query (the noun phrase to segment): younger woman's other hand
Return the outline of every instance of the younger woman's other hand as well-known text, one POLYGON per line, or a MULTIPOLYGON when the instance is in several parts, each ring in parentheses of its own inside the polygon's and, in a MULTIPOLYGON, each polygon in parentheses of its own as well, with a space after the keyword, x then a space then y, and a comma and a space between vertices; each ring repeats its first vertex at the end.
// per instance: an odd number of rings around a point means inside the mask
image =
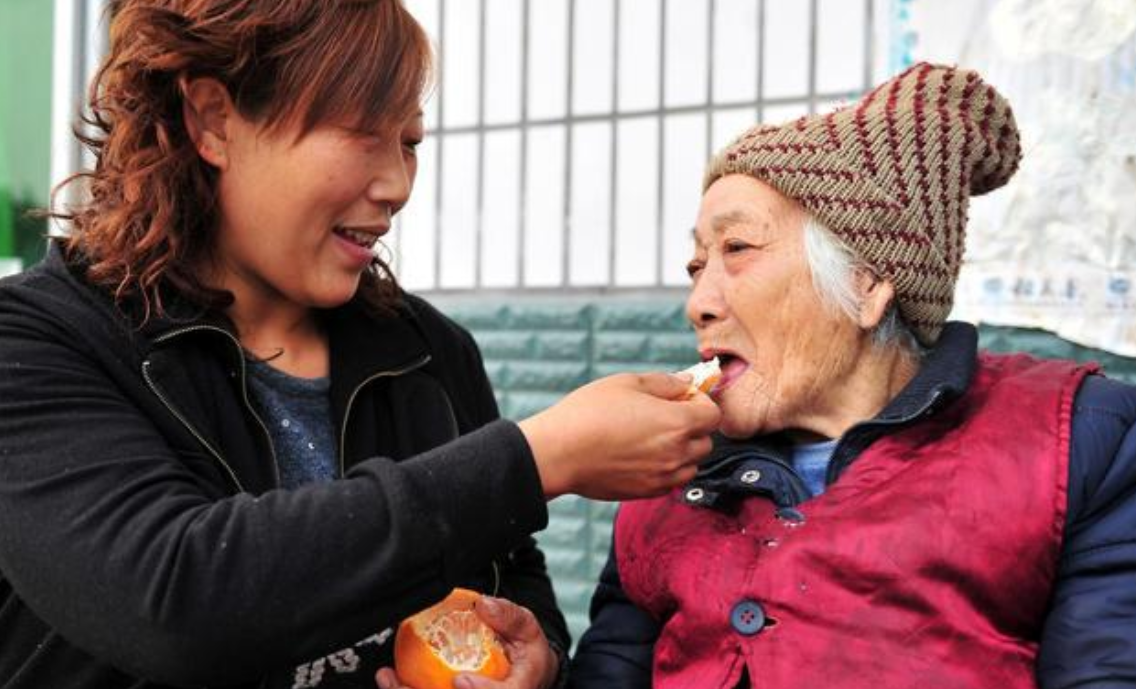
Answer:
POLYGON ((479 675, 467 674, 460 675, 455 681, 456 689, 549 689, 555 682, 559 668, 559 660, 549 644, 533 613, 526 608, 504 599, 487 596, 482 596, 477 602, 474 609, 480 618, 498 634, 511 664, 510 672, 504 680, 496 681, 479 675))
MULTIPOLYGON (((473 674, 461 674, 454 681, 454 689, 547 689, 555 683, 559 669, 559 659, 550 646, 534 615, 528 609, 504 599, 482 596, 475 605, 475 611, 482 620, 499 635, 510 663, 510 672, 504 679, 499 681, 473 674)), ((375 676, 377 689, 418 689, 402 684, 394 670, 390 668, 381 668, 375 676)))

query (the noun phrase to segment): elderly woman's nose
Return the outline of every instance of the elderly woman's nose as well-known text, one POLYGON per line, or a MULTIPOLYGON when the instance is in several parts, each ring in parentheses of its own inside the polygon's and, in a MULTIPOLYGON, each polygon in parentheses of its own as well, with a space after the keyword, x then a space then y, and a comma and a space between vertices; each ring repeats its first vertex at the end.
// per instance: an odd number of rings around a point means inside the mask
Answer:
POLYGON ((720 287, 717 280, 710 274, 705 273, 695 282, 686 304, 687 319, 696 327, 707 325, 721 318, 724 313, 725 306, 720 287))

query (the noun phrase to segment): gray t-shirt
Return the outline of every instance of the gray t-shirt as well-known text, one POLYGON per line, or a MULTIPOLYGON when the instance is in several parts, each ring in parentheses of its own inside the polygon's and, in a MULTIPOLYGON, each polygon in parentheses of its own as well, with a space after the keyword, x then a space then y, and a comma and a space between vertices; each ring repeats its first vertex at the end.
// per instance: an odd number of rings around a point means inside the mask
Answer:
POLYGON ((283 488, 294 488, 308 483, 330 481, 337 476, 335 435, 331 418, 329 393, 330 379, 326 377, 310 379, 292 376, 277 370, 262 361, 250 360, 248 364, 250 398, 257 412, 267 427, 272 440, 283 488))

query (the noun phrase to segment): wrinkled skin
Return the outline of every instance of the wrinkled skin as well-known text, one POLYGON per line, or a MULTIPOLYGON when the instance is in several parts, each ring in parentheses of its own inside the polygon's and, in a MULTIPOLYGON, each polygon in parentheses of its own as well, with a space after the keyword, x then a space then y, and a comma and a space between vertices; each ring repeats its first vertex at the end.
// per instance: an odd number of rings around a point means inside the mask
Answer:
POLYGON ((912 362, 897 349, 873 346, 869 330, 878 324, 895 292, 889 284, 864 271, 854 277, 862 302, 856 320, 825 304, 813 284, 804 244, 805 211, 793 201, 752 176, 730 175, 717 180, 704 194, 696 227, 694 255, 687 267, 694 283, 687 304, 687 316, 694 325, 702 358, 717 356, 723 359, 723 379, 714 392, 722 412, 721 431, 729 437, 742 438, 781 431, 801 440, 836 437, 856 421, 872 416, 905 385, 915 371, 912 362))

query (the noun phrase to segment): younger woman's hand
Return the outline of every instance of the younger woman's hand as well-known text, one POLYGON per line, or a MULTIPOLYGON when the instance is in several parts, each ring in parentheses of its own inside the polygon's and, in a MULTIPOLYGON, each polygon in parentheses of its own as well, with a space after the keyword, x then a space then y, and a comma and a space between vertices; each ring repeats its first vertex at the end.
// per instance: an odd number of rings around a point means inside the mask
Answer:
MULTIPOLYGON (((499 635, 511 665, 509 673, 504 679, 499 681, 468 673, 459 675, 454 682, 455 689, 547 689, 555 683, 559 669, 559 659, 550 646, 533 613, 526 608, 504 599, 482 596, 475 605, 475 611, 482 620, 499 635)), ((390 668, 381 668, 375 676, 378 689, 417 689, 402 684, 394 670, 390 668)))
POLYGON ((711 449, 710 435, 720 423, 720 410, 706 394, 690 394, 692 376, 661 373, 624 374, 601 378, 574 391, 553 406, 520 422, 519 426, 532 450, 546 498, 572 493, 599 500, 620 500, 660 495, 693 479, 699 462, 711 449))

